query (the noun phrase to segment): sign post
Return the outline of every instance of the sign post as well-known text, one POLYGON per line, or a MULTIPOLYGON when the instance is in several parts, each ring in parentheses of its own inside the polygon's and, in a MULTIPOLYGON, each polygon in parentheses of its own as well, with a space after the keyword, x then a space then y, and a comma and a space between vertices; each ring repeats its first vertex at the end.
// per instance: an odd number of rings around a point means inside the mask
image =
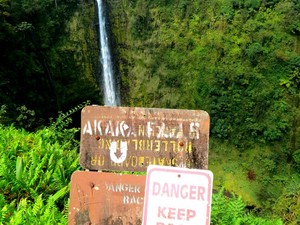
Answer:
POLYGON ((213 175, 211 171, 205 170, 180 168, 161 166, 155 166, 153 165, 148 167, 147 174, 144 200, 143 225, 209 225, 210 223, 211 199, 212 195, 213 175))

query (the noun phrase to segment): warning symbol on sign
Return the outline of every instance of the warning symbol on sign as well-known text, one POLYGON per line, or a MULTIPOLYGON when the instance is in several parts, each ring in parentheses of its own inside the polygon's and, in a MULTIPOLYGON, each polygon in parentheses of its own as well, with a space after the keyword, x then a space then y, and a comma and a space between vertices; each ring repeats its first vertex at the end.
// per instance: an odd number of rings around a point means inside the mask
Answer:
POLYGON ((121 141, 120 145, 120 149, 118 151, 117 147, 117 143, 116 141, 112 141, 110 147, 110 159, 115 163, 123 163, 127 156, 127 142, 125 141, 121 141))

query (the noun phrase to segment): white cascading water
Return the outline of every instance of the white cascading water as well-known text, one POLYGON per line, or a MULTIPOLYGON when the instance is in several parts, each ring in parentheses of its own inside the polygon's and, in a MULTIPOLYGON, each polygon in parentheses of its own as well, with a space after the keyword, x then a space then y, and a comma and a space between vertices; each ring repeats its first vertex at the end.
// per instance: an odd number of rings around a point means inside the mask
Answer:
POLYGON ((100 62, 102 65, 102 70, 103 68, 102 75, 103 79, 102 84, 104 92, 104 104, 108 106, 116 106, 120 104, 118 95, 116 89, 115 81, 113 73, 113 69, 112 64, 110 52, 108 40, 106 29, 106 24, 104 12, 103 0, 97 0, 98 6, 98 11, 99 29, 100 45, 101 51, 100 58, 100 62))

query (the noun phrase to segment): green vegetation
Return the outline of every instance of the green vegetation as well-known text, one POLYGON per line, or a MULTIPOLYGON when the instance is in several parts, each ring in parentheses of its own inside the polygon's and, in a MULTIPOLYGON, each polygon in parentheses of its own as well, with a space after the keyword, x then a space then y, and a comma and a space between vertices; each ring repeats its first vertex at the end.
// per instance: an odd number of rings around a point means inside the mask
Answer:
POLYGON ((201 109, 206 110, 211 115, 212 129, 212 136, 223 140, 227 140, 243 149, 254 143, 271 144, 280 142, 286 150, 286 157, 293 158, 294 153, 299 149, 299 109, 300 33, 299 21, 300 3, 294 0, 282 1, 253 1, 231 0, 195 1, 183 0, 173 1, 163 1, 130 0, 121 2, 118 6, 111 5, 111 20, 120 60, 120 69, 123 89, 127 90, 124 104, 132 106, 201 109), (125 15, 121 18, 114 15, 125 15))
MULTIPOLYGON (((64 129, 66 123, 61 120, 63 116, 50 126, 33 133, 28 132, 23 129, 17 129, 12 126, 6 127, 0 125, 0 145, 2 150, 0 153, 0 176, 1 180, 0 185, 0 224, 28 225, 33 224, 59 224, 63 225, 67 224, 68 216, 69 190, 69 185, 71 174, 75 171, 80 169, 79 165, 78 154, 79 143, 73 138, 79 129, 64 129)), ((279 225, 284 224, 278 219, 267 219, 246 211, 246 204, 240 197, 232 196, 229 198, 224 195, 224 190, 222 189, 213 195, 213 202, 211 224, 254 224, 261 225, 274 224, 279 225)))
POLYGON ((226 195, 235 195, 239 196, 251 211, 268 217, 279 216, 285 224, 291 224, 295 225, 299 223, 300 209, 299 197, 300 195, 300 177, 299 172, 295 170, 292 166, 278 156, 276 151, 274 151, 275 147, 257 145, 244 151, 227 143, 217 141, 213 138, 210 142, 209 169, 213 171, 214 175, 214 188, 218 190, 223 189, 226 191, 226 195))
POLYGON ((64 0, 60 1, 44 0, 31 1, 23 0, 0 0, 0 47, 1 51, 0 58, 1 65, 0 74, 0 105, 6 105, 9 116, 5 122, 8 124, 12 122, 23 127, 22 123, 18 124, 19 111, 31 116, 32 124, 26 128, 33 129, 48 122, 48 117, 56 117, 58 111, 65 111, 77 104, 90 99, 97 103, 101 102, 101 97, 96 76, 97 72, 98 58, 97 35, 94 23, 95 14, 93 5, 75 0, 64 0))
MULTIPOLYGON (((223 188, 227 191, 241 196, 244 202, 255 211, 267 216, 274 215, 280 216, 285 224, 300 224, 299 199, 300 190, 299 165, 300 133, 299 125, 300 117, 300 2, 292 0, 279 0, 273 1, 219 0, 205 1, 187 0, 167 1, 125 0, 116 5, 109 1, 113 35, 119 59, 119 68, 123 93, 127 93, 123 99, 124 105, 148 107, 200 109, 207 111, 211 118, 211 129, 209 167, 215 174, 215 189, 223 188)), ((249 223, 240 221, 236 224, 249 223)))
POLYGON ((279 219, 267 219, 260 217, 254 215, 256 214, 247 212, 246 205, 243 201, 241 197, 232 196, 231 198, 224 197, 224 191, 222 188, 220 192, 213 194, 213 205, 211 213, 211 224, 214 225, 226 224, 230 224, 243 225, 241 224, 250 225, 283 225, 283 222, 279 219))
MULTIPOLYGON (((188 0, 120 0, 106 0, 117 76, 120 82, 123 106, 198 109, 207 111, 211 118, 209 169, 213 171, 215 179, 214 186, 216 192, 213 196, 212 224, 288 224, 295 225, 300 223, 300 128, 300 2, 296 0, 215 0, 208 1, 188 0)), ((101 104, 101 91, 98 86, 98 50, 95 7, 93 1, 57 0, 0 0, 0 163, 0 224, 66 224, 70 175, 79 168, 76 134, 79 124, 78 111, 85 103, 64 114, 59 114, 90 98, 92 104, 101 104), (49 119, 57 117, 57 121, 48 123, 49 119), (70 114, 75 121, 71 127, 70 114)))
POLYGON ((79 143, 73 138, 78 129, 66 129, 61 127, 66 126, 68 121, 60 122, 60 118, 49 127, 47 127, 33 133, 29 133, 23 129, 17 129, 12 126, 6 126, 0 125, 0 147, 1 145, 0 160, 1 164, 0 171, 0 224, 52 224, 67 224, 69 191, 69 184, 71 175, 74 171, 79 169, 78 151, 79 143))

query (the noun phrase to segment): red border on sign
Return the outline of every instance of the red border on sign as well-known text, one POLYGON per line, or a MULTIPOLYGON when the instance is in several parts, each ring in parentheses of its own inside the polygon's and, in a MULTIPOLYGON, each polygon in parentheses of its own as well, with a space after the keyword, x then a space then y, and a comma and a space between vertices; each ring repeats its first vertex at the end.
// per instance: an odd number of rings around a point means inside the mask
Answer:
MULTIPOLYGON (((179 168, 173 167, 174 169, 167 168, 169 167, 162 166, 161 168, 156 167, 150 168, 147 172, 146 185, 145 189, 144 204, 143 221, 143 225, 147 225, 146 223, 147 219, 148 205, 148 195, 149 187, 151 176, 150 176, 152 172, 159 171, 169 172, 176 173, 181 172, 179 173, 189 174, 193 174, 202 175, 208 178, 208 190, 212 190, 212 180, 210 176, 206 173, 200 170, 183 168, 185 169, 183 170, 179 168)), ((208 204, 207 207, 207 212, 206 219, 207 217, 206 225, 210 225, 210 212, 211 204, 208 204)), ((208 199, 212 200, 211 196, 212 194, 210 191, 208 194, 208 199)))

